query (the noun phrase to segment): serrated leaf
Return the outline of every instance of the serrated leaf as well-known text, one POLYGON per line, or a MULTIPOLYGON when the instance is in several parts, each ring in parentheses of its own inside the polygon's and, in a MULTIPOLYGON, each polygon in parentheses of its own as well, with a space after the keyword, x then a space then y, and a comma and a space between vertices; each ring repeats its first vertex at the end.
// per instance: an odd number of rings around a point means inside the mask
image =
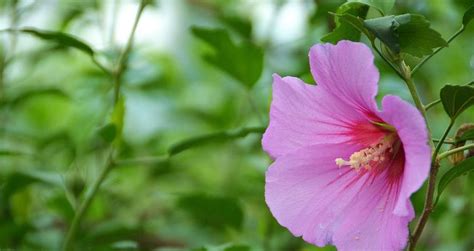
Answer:
POLYGON ((366 4, 378 9, 379 10, 383 13, 388 13, 393 7, 395 3, 395 0, 350 0, 347 2, 358 2, 366 4))
POLYGON ((430 28, 430 23, 422 15, 414 14, 402 14, 404 15, 392 16, 394 15, 371 19, 369 19, 364 21, 364 26, 371 32, 391 50, 396 53, 407 53, 417 57, 420 57, 431 54, 435 48, 444 47, 448 45, 438 32, 430 28))
POLYGON ((464 13, 463 18, 463 19, 462 23, 464 27, 468 25, 472 20, 473 18, 474 20, 474 5, 472 6, 464 13))
POLYGON ((238 130, 232 131, 225 131, 203 135, 198 136, 189 138, 175 144, 169 148, 168 152, 170 156, 174 155, 191 148, 214 142, 218 142, 247 136, 248 134, 255 133, 263 133, 265 129, 260 127, 252 127, 248 128, 243 128, 238 130))
POLYGON ((258 47, 249 41, 245 41, 239 44, 235 43, 230 37, 227 31, 223 29, 209 29, 197 27, 193 27, 191 30, 193 35, 202 40, 212 47, 214 53, 206 54, 203 57, 207 62, 226 73, 238 81, 247 88, 251 88, 259 79, 263 69, 263 58, 264 54, 262 49, 258 47))
POLYGON ((211 227, 217 230, 222 230, 227 227, 230 227, 239 230, 242 226, 244 214, 243 210, 237 200, 231 197, 213 196, 202 194, 193 194, 180 197, 177 203, 178 207, 188 213, 193 219, 197 223, 203 226, 211 227))
POLYGON ((441 101, 443 105, 444 109, 451 119, 454 119, 466 109, 474 104, 474 87, 468 86, 462 86, 446 85, 441 89, 440 94, 441 101))
POLYGON ((451 181, 460 176, 468 173, 469 172, 474 170, 474 157, 472 157, 467 159, 456 165, 447 171, 441 178, 438 185, 437 193, 437 197, 436 202, 439 198, 442 193, 451 181))
POLYGON ((91 56, 94 56, 94 51, 89 45, 77 38, 71 35, 62 32, 42 30, 34 28, 25 28, 16 30, 9 29, 8 31, 16 32, 20 32, 32 35, 41 39, 53 42, 59 45, 66 47, 74 48, 79 50, 91 56))
POLYGON ((342 5, 337 9, 335 17, 336 27, 333 31, 327 34, 323 37, 321 39, 322 42, 336 43, 341 40, 359 41, 361 36, 361 31, 355 27, 350 23, 342 20, 344 15, 351 15, 354 17, 360 17, 363 19, 366 17, 369 7, 368 5, 356 2, 350 2, 342 5))

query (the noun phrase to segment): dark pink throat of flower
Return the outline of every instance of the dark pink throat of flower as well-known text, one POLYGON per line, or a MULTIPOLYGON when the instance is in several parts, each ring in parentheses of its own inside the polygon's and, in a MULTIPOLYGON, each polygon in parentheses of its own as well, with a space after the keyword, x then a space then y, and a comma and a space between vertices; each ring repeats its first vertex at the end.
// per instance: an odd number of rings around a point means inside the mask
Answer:
POLYGON ((403 148, 401 141, 394 127, 382 122, 373 122, 356 125, 352 130, 353 140, 355 144, 363 146, 360 150, 353 153, 346 159, 341 157, 335 159, 335 164, 341 168, 350 168, 356 171, 356 172, 369 173, 376 175, 386 172, 387 176, 390 180, 396 180, 402 175, 404 163, 405 162, 403 148))

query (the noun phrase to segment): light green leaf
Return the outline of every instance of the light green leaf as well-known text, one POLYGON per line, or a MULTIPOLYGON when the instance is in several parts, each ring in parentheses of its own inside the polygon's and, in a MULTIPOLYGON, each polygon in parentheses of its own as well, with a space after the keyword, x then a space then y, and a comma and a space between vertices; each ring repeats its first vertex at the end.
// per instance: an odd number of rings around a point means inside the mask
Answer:
POLYGON ((24 91, 15 95, 13 95, 7 99, 4 99, 0 101, 0 105, 2 105, 9 104, 13 106, 17 105, 26 100, 33 97, 44 95, 48 95, 55 96, 63 98, 68 99, 70 98, 68 94, 63 91, 63 90, 56 88, 52 87, 54 88, 44 88, 32 89, 24 91))
POLYGON ((336 28, 332 32, 325 35, 321 40, 322 42, 336 43, 341 40, 360 41, 361 32, 354 24, 357 25, 357 16, 363 19, 366 17, 369 7, 368 5, 356 2, 351 2, 341 5, 337 10, 335 16, 336 28), (347 15, 351 15, 353 17, 344 17, 347 15), (353 24, 351 22, 351 21, 355 23, 353 24), (353 19, 356 18, 356 20, 353 19))
POLYGON ((468 23, 470 23, 474 17, 474 5, 472 6, 465 12, 463 16, 463 20, 462 23, 464 27, 468 25, 468 23))
POLYGON ((239 230, 242 226, 244 215, 243 209, 235 198, 218 196, 212 196, 198 193, 182 196, 179 199, 176 205, 191 216, 195 222, 203 226, 209 226, 214 228, 217 230, 224 230, 224 228, 229 227, 239 230))
POLYGON ((438 185, 437 193, 437 197, 436 202, 439 198, 442 193, 451 181, 460 176, 468 173, 469 172, 474 170, 474 157, 472 157, 467 159, 456 165, 447 171, 441 178, 438 185))
POLYGON ((74 48, 79 50, 91 56, 94 56, 94 51, 89 45, 77 38, 71 35, 62 32, 42 30, 34 28, 25 28, 21 29, 15 30, 12 29, 6 30, 12 32, 19 32, 29 34, 41 39, 53 42, 59 45, 66 47, 74 48))
POLYGON ((358 2, 366 4, 371 6, 377 9, 383 13, 385 14, 389 12, 393 7, 395 3, 395 0, 350 0, 347 2, 358 2))
POLYGON ((263 50, 247 40, 239 44, 238 44, 233 41, 227 31, 223 29, 210 29, 197 27, 193 27, 191 30, 193 35, 209 44, 215 53, 206 54, 203 56, 206 61, 212 65, 228 74, 237 80, 247 88, 251 88, 259 79, 263 69, 263 59, 264 55, 263 50))
POLYGON ((407 53, 417 57, 420 57, 431 54, 435 48, 444 47, 448 45, 438 32, 430 28, 430 23, 422 15, 414 14, 402 14, 404 15, 382 17, 378 18, 370 19, 364 21, 364 26, 370 31, 391 50, 396 53, 407 53))
POLYGON ((120 138, 122 134, 124 122, 125 110, 125 104, 124 97, 120 96, 118 100, 113 109, 111 117, 111 122, 115 127, 115 132, 114 139, 120 138))
POLYGON ((468 86, 462 86, 446 85, 441 89, 440 94, 441 101, 443 105, 444 109, 451 119, 454 119, 466 109, 474 104, 474 87, 468 86))

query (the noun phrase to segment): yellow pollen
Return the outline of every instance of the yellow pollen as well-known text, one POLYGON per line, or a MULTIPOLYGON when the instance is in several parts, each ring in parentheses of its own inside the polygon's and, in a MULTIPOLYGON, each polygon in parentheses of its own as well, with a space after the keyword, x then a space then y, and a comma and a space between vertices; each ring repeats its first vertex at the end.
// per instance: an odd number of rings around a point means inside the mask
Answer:
POLYGON ((373 164, 384 161, 386 152, 392 152, 393 137, 389 136, 385 137, 379 142, 361 150, 352 154, 349 159, 350 160, 345 160, 341 158, 335 158, 336 165, 340 167, 344 166, 348 166, 356 170, 360 170, 362 168, 369 170, 373 164))

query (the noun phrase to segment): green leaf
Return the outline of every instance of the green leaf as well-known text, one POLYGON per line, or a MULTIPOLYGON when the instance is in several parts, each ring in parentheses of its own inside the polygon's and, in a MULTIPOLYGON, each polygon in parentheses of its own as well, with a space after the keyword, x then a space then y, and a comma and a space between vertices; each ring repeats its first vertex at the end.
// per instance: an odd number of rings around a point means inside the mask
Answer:
POLYGON ((117 135, 117 127, 115 124, 111 123, 108 124, 100 128, 98 132, 99 136, 106 142, 111 144, 117 135))
POLYGON ((12 156, 11 157, 17 156, 28 155, 27 153, 19 151, 3 149, 0 149, 0 157, 4 156, 8 157, 12 156))
POLYGON ((62 185, 62 179, 60 175, 56 173, 47 172, 43 170, 40 171, 36 170, 24 170, 20 171, 17 171, 13 173, 7 178, 6 182, 3 186, 0 191, 2 195, 1 198, 6 200, 12 195, 18 191, 34 183, 40 183, 49 185, 60 186, 62 185))
POLYGON ((463 20, 462 23, 465 28, 470 22, 471 22, 474 17, 474 5, 472 6, 465 12, 463 16, 463 20))
POLYGON ((331 33, 327 34, 323 37, 321 39, 322 42, 336 43, 341 40, 359 41, 361 34, 360 28, 355 27, 351 22, 352 20, 357 26, 357 16, 363 19, 366 17, 369 7, 368 5, 356 2, 350 2, 342 5, 337 9, 335 17, 336 27, 331 33), (350 17, 344 17, 351 14, 352 18, 350 17), (355 16, 356 20, 353 19, 355 16))
POLYGON ((243 245, 234 245, 232 246, 227 247, 222 251, 249 251, 251 250, 249 246, 243 245))
POLYGON ((364 26, 389 48, 396 53, 407 53, 417 57, 420 57, 431 54, 435 48, 444 47, 448 45, 438 32, 430 28, 430 23, 422 15, 414 14, 402 14, 404 15, 392 16, 387 16, 378 18, 370 19, 364 21, 364 26))
POLYGON ((446 85, 441 89, 440 94, 441 101, 443 105, 444 109, 451 119, 454 119, 466 109, 472 105, 474 105, 474 87, 468 86, 462 86, 446 85))
POLYGON ((191 30, 193 35, 202 40, 212 47, 214 53, 206 54, 203 57, 207 62, 233 77, 246 87, 251 88, 259 79, 263 69, 263 59, 264 55, 263 50, 247 40, 237 45, 230 37, 227 31, 223 29, 209 29, 197 27, 193 27, 191 30))
POLYGON ((43 95, 48 95, 60 97, 67 99, 70 99, 69 95, 62 90, 57 88, 52 87, 54 88, 44 88, 32 89, 24 91, 9 98, 1 101, 0 102, 1 105, 9 104, 13 106, 17 105, 22 102, 30 98, 43 95))
POLYGON ((198 136, 186 139, 182 141, 177 143, 169 148, 168 152, 170 156, 177 154, 191 148, 204 145, 205 144, 227 140, 244 137, 252 133, 263 133, 266 128, 256 127, 251 127, 249 128, 243 128, 238 130, 232 131, 225 131, 203 135, 198 136))
POLYGON ((347 2, 358 2, 366 4, 371 6, 377 9, 383 13, 388 13, 393 7, 395 3, 395 0, 350 0, 347 2))
POLYGON ((94 54, 94 50, 88 45, 84 42, 77 38, 69 34, 63 33, 62 32, 42 30, 34 28, 25 28, 21 29, 15 30, 12 29, 6 30, 12 32, 19 32, 29 34, 41 39, 53 42, 59 45, 66 47, 74 48, 79 50, 91 56, 95 55, 94 54))
POLYGON ((190 195, 183 196, 177 201, 177 206, 189 214, 195 222, 203 226, 211 227, 217 230, 222 230, 227 227, 230 227, 239 230, 241 227, 243 222, 244 214, 243 210, 237 200, 231 197, 211 196, 203 194, 192 194, 190 195))
POLYGON ((457 165, 448 170, 441 178, 438 185, 437 193, 437 197, 436 202, 439 198, 442 193, 451 181, 460 176, 468 173, 469 172, 474 170, 474 157, 471 157, 466 159, 457 165))

